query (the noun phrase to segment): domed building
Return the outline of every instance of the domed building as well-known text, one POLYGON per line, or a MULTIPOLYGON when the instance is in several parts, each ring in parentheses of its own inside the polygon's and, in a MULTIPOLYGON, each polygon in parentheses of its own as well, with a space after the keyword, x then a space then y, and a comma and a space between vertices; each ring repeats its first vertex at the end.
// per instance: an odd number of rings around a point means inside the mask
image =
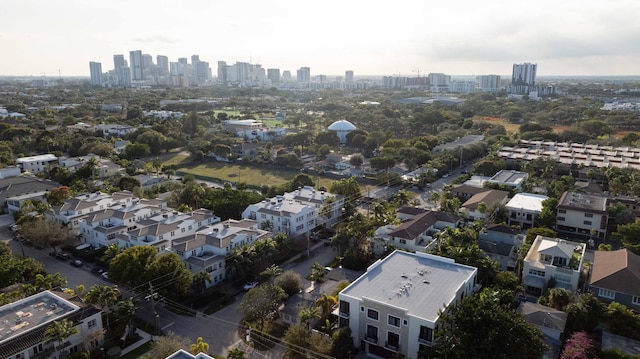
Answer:
POLYGON ((345 120, 340 120, 331 124, 328 128, 330 130, 336 131, 338 136, 340 140, 340 144, 344 144, 348 141, 346 137, 348 133, 356 129, 356 126, 350 122, 345 120))

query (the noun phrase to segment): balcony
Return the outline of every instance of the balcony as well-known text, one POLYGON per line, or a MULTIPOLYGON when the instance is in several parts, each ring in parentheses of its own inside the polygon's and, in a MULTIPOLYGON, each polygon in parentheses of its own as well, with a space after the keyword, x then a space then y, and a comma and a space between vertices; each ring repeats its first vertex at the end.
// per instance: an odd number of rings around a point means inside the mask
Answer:
POLYGON ((433 343, 432 341, 421 337, 420 336, 418 340, 420 344, 423 344, 431 346, 433 343))
POLYGON ((385 348, 392 351, 399 352, 400 350, 400 345, 397 343, 391 343, 385 342, 385 348))
POLYGON ((345 318, 349 318, 350 313, 348 312, 346 312, 340 311, 339 314, 340 317, 345 318))
POLYGON ((370 335, 365 334, 363 338, 363 340, 370 343, 375 344, 377 345, 378 341, 378 337, 368 336, 370 335))

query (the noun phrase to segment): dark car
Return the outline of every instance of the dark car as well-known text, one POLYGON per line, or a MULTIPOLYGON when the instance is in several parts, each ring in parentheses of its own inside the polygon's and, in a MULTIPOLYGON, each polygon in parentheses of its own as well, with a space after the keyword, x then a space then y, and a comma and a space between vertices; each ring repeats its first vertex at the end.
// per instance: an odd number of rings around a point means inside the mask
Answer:
POLYGON ((67 253, 63 252, 59 252, 54 254, 57 259, 65 261, 70 259, 72 257, 67 253))
POLYGON ((81 260, 75 259, 77 260, 73 260, 69 263, 72 265, 76 267, 81 267, 83 266, 83 262, 81 260))

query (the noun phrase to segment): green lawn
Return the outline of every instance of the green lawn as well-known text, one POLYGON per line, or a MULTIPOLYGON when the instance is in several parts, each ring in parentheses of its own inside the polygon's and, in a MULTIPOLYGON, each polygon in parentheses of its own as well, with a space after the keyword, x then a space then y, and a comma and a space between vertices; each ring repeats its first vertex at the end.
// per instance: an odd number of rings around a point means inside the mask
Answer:
MULTIPOLYGON (((251 186, 258 187, 264 185, 272 186, 276 185, 280 185, 292 180, 297 175, 301 173, 297 171, 289 171, 258 168, 226 163, 214 162, 185 167, 180 169, 180 173, 203 177, 207 177, 224 182, 232 182, 230 183, 244 182, 251 186)), ((331 179, 311 177, 318 185, 328 187, 335 181, 331 179)))
POLYGON ((176 153, 171 155, 167 157, 164 157, 163 164, 164 166, 171 165, 180 165, 180 164, 188 162, 190 160, 190 156, 187 154, 182 152, 178 152, 176 153))

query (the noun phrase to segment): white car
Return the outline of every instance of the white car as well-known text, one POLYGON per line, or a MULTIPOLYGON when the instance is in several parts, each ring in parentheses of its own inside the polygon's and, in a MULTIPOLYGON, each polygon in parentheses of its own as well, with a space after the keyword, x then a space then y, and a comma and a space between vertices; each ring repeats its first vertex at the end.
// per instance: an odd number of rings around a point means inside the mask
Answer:
POLYGON ((250 282, 246 283, 243 287, 243 290, 247 291, 256 287, 259 283, 256 281, 252 281, 254 282, 250 282))
POLYGON ((108 276, 108 271, 107 273, 106 271, 101 274, 101 275, 104 279, 108 280, 109 279, 108 276))

